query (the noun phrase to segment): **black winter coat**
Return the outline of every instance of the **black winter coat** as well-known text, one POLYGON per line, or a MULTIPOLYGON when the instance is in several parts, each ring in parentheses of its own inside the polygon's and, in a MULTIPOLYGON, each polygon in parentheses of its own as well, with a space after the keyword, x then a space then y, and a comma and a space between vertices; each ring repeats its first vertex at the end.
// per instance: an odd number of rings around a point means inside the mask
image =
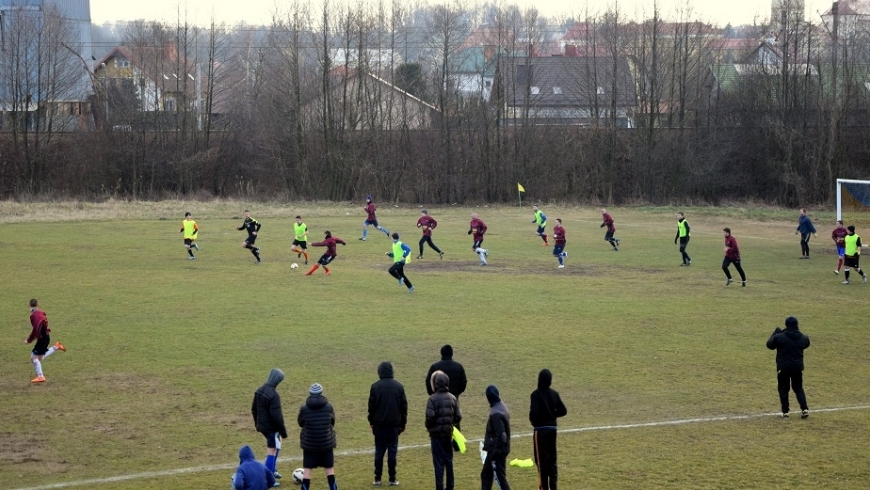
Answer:
POLYGON ((510 444, 511 437, 510 420, 510 416, 507 407, 500 401, 491 408, 485 431, 484 442, 483 449, 494 456, 504 457, 509 454, 511 449, 510 444))
POLYGON ((393 378, 393 369, 391 363, 385 361, 377 368, 380 379, 371 386, 368 404, 368 421, 370 425, 405 428, 407 423, 408 404, 403 385, 393 378))
POLYGON ((266 434, 279 433, 282 438, 287 438, 287 432, 281 407, 280 397, 275 387, 265 384, 255 392, 252 404, 252 413, 257 431, 266 434))
POLYGON ((441 360, 431 365, 426 377, 426 386, 427 392, 430 396, 436 391, 432 384, 432 374, 436 371, 441 371, 449 377, 449 384, 448 391, 456 397, 458 397, 466 390, 467 382, 466 374, 464 368, 459 362, 452 360, 452 357, 442 356, 441 360))
POLYGON ((304 450, 317 452, 330 450, 336 448, 336 436, 334 431, 335 417, 333 407, 323 395, 309 395, 304 405, 301 406, 298 416, 298 425, 302 428, 300 434, 300 447, 304 450))
POLYGON ((558 392, 550 388, 552 381, 552 375, 549 370, 545 369, 539 373, 538 385, 538 389, 533 392, 530 397, 530 404, 529 419, 532 426, 536 428, 551 428, 555 430, 557 425, 557 418, 567 415, 567 410, 560 397, 558 392))
POLYGON ((810 341, 808 336, 799 331, 798 327, 788 328, 784 331, 777 327, 767 342, 767 348, 777 351, 776 364, 778 370, 795 370, 802 371, 804 368, 803 351, 810 346, 810 341))
POLYGON ((448 380, 446 374, 436 372, 433 376, 433 380, 436 391, 429 398, 427 402, 425 421, 425 425, 431 437, 452 437, 453 430, 453 426, 461 421, 461 414, 458 401, 455 396, 448 392, 448 380))

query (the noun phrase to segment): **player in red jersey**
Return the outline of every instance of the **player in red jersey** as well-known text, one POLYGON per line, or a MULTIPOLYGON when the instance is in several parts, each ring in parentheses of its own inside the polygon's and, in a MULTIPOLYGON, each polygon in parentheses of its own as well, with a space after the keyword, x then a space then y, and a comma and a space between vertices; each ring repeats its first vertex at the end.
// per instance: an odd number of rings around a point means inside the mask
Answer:
POLYGON ((424 244, 428 243, 433 250, 438 253, 440 258, 443 259, 444 254, 432 241, 432 232, 438 225, 437 221, 429 215, 427 210, 423 209, 421 212, 421 217, 419 218, 416 226, 422 229, 423 235, 419 242, 420 255, 416 259, 422 259, 424 251, 424 244))
POLYGON ((471 249, 478 255, 481 261, 479 265, 483 266, 487 265, 488 250, 481 247, 487 228, 486 224, 481 220, 478 217, 476 213, 472 213, 468 234, 473 236, 474 241, 471 249))
POLYGON ((554 245, 553 254, 558 260, 559 264, 558 268, 564 268, 564 259, 568 255, 564 250, 566 243, 566 235, 565 230, 562 225, 562 221, 560 218, 556 218, 556 225, 553 230, 554 245))
POLYGON ((36 377, 30 382, 35 383, 44 383, 46 380, 42 370, 41 361, 58 350, 66 352, 66 348, 58 341, 51 348, 47 347, 50 343, 50 329, 45 312, 38 308, 38 299, 31 299, 29 303, 31 310, 30 319, 32 330, 30 334, 25 341, 25 344, 29 344, 35 340, 36 342, 31 353, 31 362, 34 366, 36 377))
POLYGON ((838 261, 836 269, 833 272, 838 275, 844 263, 845 249, 845 243, 844 239, 848 235, 848 231, 845 227, 842 220, 837 220, 837 226, 832 232, 831 236, 836 246, 838 257, 838 261))
POLYGON ((384 233, 389 238, 391 233, 385 228, 380 226, 375 214, 376 207, 372 200, 372 196, 367 194, 366 199, 367 203, 364 209, 367 213, 367 217, 364 223, 362 235, 359 239, 365 241, 367 238, 367 229, 369 225, 373 225, 377 229, 384 233))
POLYGON ((724 251, 725 257, 723 261, 722 268, 727 278, 726 286, 730 285, 733 281, 732 277, 729 270, 729 266, 733 263, 742 280, 742 287, 746 287, 746 277, 741 265, 741 259, 739 247, 736 238, 732 236, 730 228, 723 228, 723 235, 725 238, 725 244, 724 251))
POLYGON ((606 227, 606 233, 604 237, 604 240, 609 242, 612 247, 613 251, 618 251, 618 247, 620 242, 619 238, 614 238, 614 234, 616 229, 614 223, 612 216, 606 211, 603 207, 601 210, 603 222, 599 227, 606 227))
POLYGON ((333 237, 330 231, 326 230, 324 233, 325 237, 323 241, 311 244, 315 247, 327 247, 326 252, 322 255, 318 261, 305 275, 311 275, 321 266, 323 266, 326 276, 330 274, 330 270, 328 266, 334 259, 337 255, 337 244, 346 245, 346 242, 337 237, 333 237))

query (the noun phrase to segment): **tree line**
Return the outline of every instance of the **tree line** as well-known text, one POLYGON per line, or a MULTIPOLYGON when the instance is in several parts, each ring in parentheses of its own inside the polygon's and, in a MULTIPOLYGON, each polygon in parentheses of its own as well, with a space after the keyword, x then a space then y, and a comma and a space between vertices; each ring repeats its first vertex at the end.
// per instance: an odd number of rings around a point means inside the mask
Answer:
POLYGON ((98 79, 93 73, 92 119, 87 130, 58 131, 58 108, 32 108, 33 92, 58 93, 87 67, 63 41, 70 27, 48 9, 45 23, 7 22, 3 30, 5 55, 0 57, 0 85, 16 89, 0 93, 0 195, 6 198, 38 195, 98 198, 111 195, 147 199, 184 195, 260 198, 355 200, 371 193, 386 201, 449 203, 515 200, 518 181, 531 199, 607 203, 676 203, 751 200, 787 205, 830 203, 836 178, 870 178, 870 37, 866 24, 761 24, 746 28, 761 49, 744 51, 740 64, 726 58, 725 40, 733 30, 693 21, 688 9, 667 22, 654 3, 642 21, 631 20, 616 4, 601 12, 585 11, 560 19, 546 18, 534 9, 489 4, 472 8, 456 4, 419 7, 400 0, 352 7, 324 0, 318 5, 296 1, 274 16, 270 26, 191 25, 180 12, 176 23, 136 22, 126 26, 123 43, 143 73, 151 75, 157 88, 151 93, 128 82, 98 79), (531 76, 518 83, 519 66, 531 66, 547 47, 577 58, 576 77, 598 90, 572 94, 586 115, 582 123, 542 124, 531 91, 531 76), (488 52, 479 76, 492 78, 486 94, 467 91, 467 59, 462 58, 470 36, 488 52), (617 120, 618 103, 632 98, 629 126, 617 120), (572 29, 573 39, 559 38, 572 29), (172 111, 164 105, 171 93, 172 111))

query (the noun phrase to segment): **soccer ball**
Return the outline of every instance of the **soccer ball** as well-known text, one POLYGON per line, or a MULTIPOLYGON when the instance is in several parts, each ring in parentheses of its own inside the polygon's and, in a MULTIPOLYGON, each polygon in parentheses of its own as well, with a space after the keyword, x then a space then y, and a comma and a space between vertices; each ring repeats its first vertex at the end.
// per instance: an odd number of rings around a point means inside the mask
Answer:
POLYGON ((292 472, 292 479, 295 484, 301 485, 303 481, 303 477, 304 475, 303 470, 302 468, 298 468, 292 472))
POLYGON ((290 267, 292 269, 297 269, 299 267, 297 263, 292 263, 290 267))

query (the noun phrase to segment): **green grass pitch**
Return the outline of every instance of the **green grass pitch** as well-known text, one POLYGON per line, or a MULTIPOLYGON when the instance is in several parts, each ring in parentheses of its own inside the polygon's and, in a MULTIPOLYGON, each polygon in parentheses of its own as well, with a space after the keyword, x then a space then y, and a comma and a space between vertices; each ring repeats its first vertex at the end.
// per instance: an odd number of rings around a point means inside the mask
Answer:
MULTIPOLYGON (((439 225, 433 239, 446 253, 442 261, 430 249, 405 269, 417 290, 410 295, 388 275, 390 240, 370 227, 368 241, 361 243, 362 204, 165 203, 0 205, 0 325, 0 488, 18 489, 192 468, 190 472, 84 485, 79 488, 148 489, 228 488, 240 445, 251 444, 261 461, 266 447, 250 421, 250 397, 274 366, 288 375, 279 388, 290 433, 281 458, 299 458, 296 415, 311 383, 320 382, 337 412, 337 476, 341 489, 371 488, 373 440, 366 420, 367 395, 380 361, 391 360, 409 398, 409 427, 401 438, 398 470, 403 489, 432 488, 432 465, 424 425, 424 376, 443 343, 450 343, 469 374, 468 392, 461 397, 464 434, 473 439, 483 435, 488 406, 483 393, 487 384, 496 384, 511 411, 514 434, 528 434, 528 398, 540 369, 548 366, 570 413, 559 424, 568 429, 719 417, 723 420, 560 433, 560 486, 565 489, 688 488, 868 488, 867 434, 870 430, 870 407, 870 377, 869 284, 844 285, 832 272, 837 259, 829 239, 832 213, 812 215, 820 235, 811 242, 812 260, 798 260, 797 213, 790 210, 723 208, 614 208, 620 252, 603 242, 598 208, 543 206, 551 232, 555 217, 563 218, 570 252, 563 271, 535 234, 530 207, 430 208, 439 225), (759 415, 779 412, 773 353, 764 347, 769 334, 793 314, 813 342, 806 354, 805 386, 811 409, 851 408, 813 412, 808 420, 759 415), (326 228, 346 241, 329 275, 302 276, 307 269, 289 250, 293 216, 302 214, 315 242, 326 228), (29 332, 27 300, 39 297, 57 339, 69 348, 43 362, 48 383, 34 387, 25 338, 29 332), (721 228, 729 225, 741 246, 749 287, 724 286, 721 228), (235 229, 246 206, 264 225, 258 241, 265 261, 259 266, 241 245, 246 234, 235 229), (490 266, 479 267, 466 232, 472 210, 486 222, 490 266), (674 239, 677 210, 683 210, 692 227, 692 267, 682 267, 674 239), (188 261, 179 230, 184 212, 190 210, 202 229, 196 261, 188 261)), ((379 220, 418 251, 417 207, 381 205, 379 220)), ((473 442, 472 451, 455 459, 458 489, 479 487, 480 462, 473 442)), ((508 468, 513 489, 536 488, 535 469, 508 468)), ((511 458, 532 458, 530 437, 515 438, 511 458)), ((301 465, 297 460, 278 463, 285 476, 301 465)), ((325 489, 325 478, 317 471, 312 486, 325 489)), ((312 249, 312 264, 324 249, 312 249)))

